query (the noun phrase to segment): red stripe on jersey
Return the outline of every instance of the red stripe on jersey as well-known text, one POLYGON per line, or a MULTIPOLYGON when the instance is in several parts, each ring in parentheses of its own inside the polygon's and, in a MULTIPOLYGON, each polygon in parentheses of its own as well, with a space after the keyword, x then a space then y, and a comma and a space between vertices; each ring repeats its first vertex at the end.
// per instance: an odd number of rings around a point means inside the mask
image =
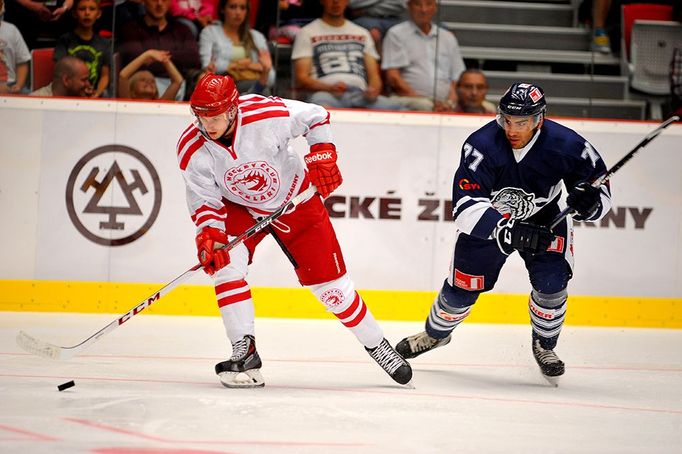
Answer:
POLYGON ((232 281, 220 284, 215 286, 215 291, 217 295, 224 292, 242 287, 246 287, 247 285, 246 281, 242 279, 243 280, 232 281))
POLYGON ((270 98, 263 98, 263 100, 257 102, 251 103, 241 106, 240 110, 244 113, 256 110, 263 108, 272 107, 285 108, 284 102, 274 100, 270 98))
POLYGON ((268 111, 257 114, 248 115, 244 115, 241 125, 243 126, 251 123, 266 119, 280 117, 289 117, 289 113, 288 110, 271 110, 273 111, 268 111))
POLYGON ((197 133, 201 133, 193 126, 195 125, 190 125, 182 134, 176 146, 178 157, 184 147, 191 139, 195 137, 197 133), (194 131, 191 130, 194 129, 194 131))
POLYGON ((251 291, 249 290, 244 291, 244 292, 224 297, 218 300, 218 306, 221 308, 225 306, 237 303, 251 299, 251 291))
POLYGON ((180 166, 181 170, 186 170, 188 164, 190 160, 193 155, 207 140, 202 136, 198 136, 200 137, 188 147, 185 151, 182 157, 180 162, 180 166))
POLYGON ((363 301, 362 303, 362 307, 359 314, 352 320, 348 322, 342 322, 343 325, 349 328, 352 328, 358 325, 363 320, 365 316, 367 311, 367 307, 363 301))
POLYGON ((353 303, 350 305, 351 306, 342 312, 334 315, 338 318, 342 320, 347 318, 355 312, 359 305, 361 301, 359 294, 355 291, 355 297, 353 303))
POLYGON ((203 205, 197 209, 191 217, 194 222, 198 217, 207 213, 213 213, 219 216, 226 217, 226 207, 224 206, 220 208, 214 208, 207 205, 203 205))
POLYGON ((311 130, 319 126, 330 124, 330 115, 328 111, 326 119, 311 126, 310 128, 311 130))

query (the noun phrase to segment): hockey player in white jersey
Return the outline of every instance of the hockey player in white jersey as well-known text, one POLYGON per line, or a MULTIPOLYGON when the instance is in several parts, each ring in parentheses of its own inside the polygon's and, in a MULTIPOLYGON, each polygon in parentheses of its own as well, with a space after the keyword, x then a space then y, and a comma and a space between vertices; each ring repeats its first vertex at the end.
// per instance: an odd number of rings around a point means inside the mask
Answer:
POLYGON ((335 233, 322 200, 341 184, 342 178, 336 163, 337 155, 331 132, 329 112, 317 105, 288 99, 250 95, 240 97, 231 77, 206 74, 198 83, 191 97, 190 107, 197 120, 182 133, 177 146, 177 156, 186 185, 188 207, 197 229, 196 242, 199 260, 205 271, 213 277, 218 304, 228 337, 232 345, 232 356, 214 368, 225 387, 257 387, 265 385, 260 372, 261 360, 256 350, 253 301, 246 275, 255 248, 264 235, 270 233, 294 266, 298 279, 353 333, 375 361, 398 383, 407 385, 412 375, 411 367, 391 346, 349 277, 335 233), (283 215, 269 228, 227 252, 220 248, 255 223, 258 218, 269 214, 312 185, 316 185, 318 194, 299 205, 294 211, 283 215), (290 148, 289 141, 304 135, 311 150, 303 159, 290 148))

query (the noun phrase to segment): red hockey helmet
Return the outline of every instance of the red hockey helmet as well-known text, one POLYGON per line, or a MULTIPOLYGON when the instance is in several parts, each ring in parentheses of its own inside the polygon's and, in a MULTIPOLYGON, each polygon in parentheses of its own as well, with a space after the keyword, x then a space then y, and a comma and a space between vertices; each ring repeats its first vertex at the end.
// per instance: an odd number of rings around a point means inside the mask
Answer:
POLYGON ((190 106, 194 114, 198 116, 213 117, 223 113, 228 112, 228 118, 232 119, 238 104, 239 93, 234 82, 230 76, 222 76, 211 73, 206 73, 198 82, 190 99, 190 106))

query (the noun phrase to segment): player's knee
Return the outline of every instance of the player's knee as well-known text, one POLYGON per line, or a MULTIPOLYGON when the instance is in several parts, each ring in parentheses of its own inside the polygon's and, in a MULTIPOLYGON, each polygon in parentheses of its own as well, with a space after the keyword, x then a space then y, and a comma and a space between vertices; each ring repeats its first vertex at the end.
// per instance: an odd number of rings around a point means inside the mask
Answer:
POLYGON ((452 285, 451 286, 447 280, 445 280, 438 296, 439 303, 443 306, 443 309, 453 308, 454 312, 459 312, 464 308, 472 306, 476 301, 480 293, 478 292, 467 291, 452 285))
POLYGON ((329 311, 337 313, 346 309, 353 301, 355 294, 354 282, 349 278, 347 274, 344 275, 332 281, 324 283, 308 286, 316 297, 329 311))
POLYGON ((226 266, 215 272, 213 276, 214 280, 218 283, 221 283, 233 281, 244 280, 247 274, 249 258, 249 252, 246 246, 242 243, 241 243, 229 251, 230 261, 226 266))

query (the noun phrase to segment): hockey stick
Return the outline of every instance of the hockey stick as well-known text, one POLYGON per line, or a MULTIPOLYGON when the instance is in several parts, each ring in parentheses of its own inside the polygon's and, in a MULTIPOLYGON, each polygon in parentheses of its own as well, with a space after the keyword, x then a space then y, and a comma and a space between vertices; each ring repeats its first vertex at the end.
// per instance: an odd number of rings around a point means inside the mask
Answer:
MULTIPOLYGON (((77 355, 92 345, 99 339, 112 331, 157 301, 187 280, 202 268, 200 264, 196 264, 167 284, 155 293, 138 304, 130 310, 113 321, 77 345, 67 347, 63 347, 39 340, 22 331, 17 334, 16 341, 19 346, 26 351, 41 357, 59 360, 67 360, 77 355)), ((315 185, 311 185, 306 190, 300 193, 275 211, 242 233, 226 245, 223 249, 229 251, 247 239, 253 236, 268 226, 281 216, 294 210, 296 206, 307 200, 315 194, 316 190, 315 185)))
MULTIPOLYGON (((671 124, 680 120, 680 116, 672 116, 661 124, 656 128, 645 136, 643 140, 639 143, 604 174, 591 183, 592 187, 597 188, 607 181, 623 166, 634 157, 637 152, 643 148, 656 137, 666 128, 671 124)), ((550 230, 557 226, 565 217, 575 211, 570 207, 566 207, 554 218, 550 226, 550 230)))

